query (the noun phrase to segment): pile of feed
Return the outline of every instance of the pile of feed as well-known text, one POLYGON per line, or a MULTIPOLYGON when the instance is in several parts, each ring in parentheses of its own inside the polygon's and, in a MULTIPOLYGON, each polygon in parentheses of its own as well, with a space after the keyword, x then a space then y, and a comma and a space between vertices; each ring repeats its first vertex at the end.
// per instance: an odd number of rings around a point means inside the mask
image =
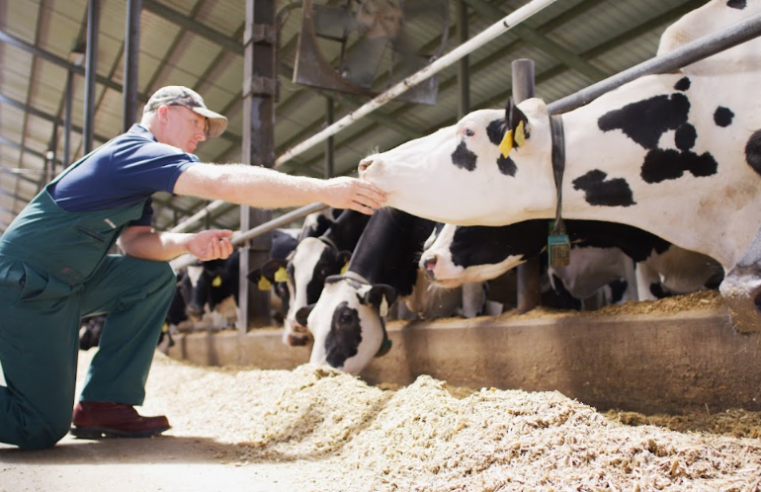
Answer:
MULTIPOLYGON (((688 490, 761 491, 761 440, 709 432, 678 432, 652 425, 625 426, 622 412, 606 416, 557 392, 502 391, 491 388, 450 391, 446 383, 422 375, 410 386, 390 390, 369 386, 358 378, 333 370, 304 364, 293 371, 260 370, 251 368, 204 368, 176 361, 157 353, 149 383, 145 413, 163 412, 170 416, 173 428, 168 435, 205 438, 229 444, 215 459, 241 467, 278 463, 304 479, 304 492, 361 491, 443 491, 688 490)), ((632 418, 633 423, 642 424, 647 417, 632 418)))

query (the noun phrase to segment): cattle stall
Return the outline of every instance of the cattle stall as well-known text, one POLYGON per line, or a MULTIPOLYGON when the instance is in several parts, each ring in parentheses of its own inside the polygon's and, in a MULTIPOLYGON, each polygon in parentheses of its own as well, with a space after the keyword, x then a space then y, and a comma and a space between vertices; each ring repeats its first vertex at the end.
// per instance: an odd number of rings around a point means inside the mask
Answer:
MULTIPOLYGON (((726 303, 717 294, 709 292, 586 314, 537 310, 522 314, 513 311, 494 317, 389 323, 387 330, 393 347, 389 353, 372 361, 360 375, 370 383, 410 384, 422 373, 462 386, 508 388, 536 391, 554 390, 602 410, 616 408, 644 412, 681 412, 702 409, 716 412, 730 407, 761 411, 761 370, 757 363, 761 350, 761 338, 758 333, 739 333, 733 328, 726 303)), ((310 347, 285 347, 276 329, 261 329, 247 333, 240 331, 181 335, 168 355, 208 365, 249 364, 262 368, 290 369, 308 361, 310 347)), ((628 70, 548 106, 552 113, 561 113, 588 102, 606 92, 646 74, 669 72, 756 37, 761 29, 761 22, 757 15, 735 27, 690 44, 628 70)), ((280 222, 236 237, 236 244, 277 227, 280 222)))

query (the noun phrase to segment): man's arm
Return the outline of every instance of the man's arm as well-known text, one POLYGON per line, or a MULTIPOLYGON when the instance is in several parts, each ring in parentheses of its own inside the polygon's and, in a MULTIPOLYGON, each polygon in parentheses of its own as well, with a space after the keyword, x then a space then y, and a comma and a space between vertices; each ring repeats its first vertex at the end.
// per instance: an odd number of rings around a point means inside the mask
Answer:
POLYGON ((156 261, 167 261, 187 253, 192 254, 203 261, 215 259, 224 259, 230 256, 233 250, 230 240, 233 232, 229 230, 210 230, 197 233, 184 233, 156 232, 149 226, 133 226, 125 228, 117 242, 126 255, 156 261))
POLYGON ((316 202, 321 202, 336 208, 351 209, 368 214, 382 206, 385 201, 385 194, 370 183, 347 177, 334 178, 326 180, 290 175, 262 167, 237 164, 220 165, 199 163, 194 165, 183 172, 177 180, 173 192, 177 195, 193 196, 210 200, 220 200, 260 208, 278 208, 305 205, 316 202))

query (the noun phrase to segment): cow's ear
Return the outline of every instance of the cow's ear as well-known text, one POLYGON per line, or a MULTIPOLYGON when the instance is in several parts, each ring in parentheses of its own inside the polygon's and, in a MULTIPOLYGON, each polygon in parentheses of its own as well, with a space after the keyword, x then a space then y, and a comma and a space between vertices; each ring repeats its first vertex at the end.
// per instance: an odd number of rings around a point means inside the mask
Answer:
POLYGON ((519 109, 512 98, 509 98, 505 113, 506 125, 506 131, 499 146, 502 155, 506 158, 513 148, 519 148, 529 136, 528 129, 528 119, 524 113, 519 109))
POLYGON ((285 261, 273 258, 266 261, 260 268, 263 276, 267 278, 271 282, 281 281, 276 278, 280 273, 281 269, 284 269, 286 265, 285 261))
POLYGON ((315 306, 315 303, 310 305, 306 306, 299 309, 296 314, 296 318, 297 322, 301 324, 302 326, 307 327, 307 322, 309 315, 315 306))
POLYGON ((396 301, 397 297, 397 292, 395 288, 389 285, 383 284, 376 284, 371 287, 364 295, 361 301, 364 304, 369 304, 379 311, 380 315, 383 317, 387 316, 388 307, 396 301))
POLYGON ((261 269, 254 269, 247 274, 247 278, 251 283, 256 284, 258 289, 262 291, 266 291, 270 289, 272 285, 271 281, 262 273, 261 269))
POLYGON ((340 271, 340 275, 344 275, 348 269, 349 263, 352 253, 345 250, 338 253, 338 263, 342 266, 340 271))

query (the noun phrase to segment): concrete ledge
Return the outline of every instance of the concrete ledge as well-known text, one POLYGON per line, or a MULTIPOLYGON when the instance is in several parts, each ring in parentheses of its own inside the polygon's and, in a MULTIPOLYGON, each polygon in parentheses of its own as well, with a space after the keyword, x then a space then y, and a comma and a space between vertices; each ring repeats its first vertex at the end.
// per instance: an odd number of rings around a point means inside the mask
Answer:
MULTIPOLYGON (((710 311, 622 316, 568 315, 534 317, 504 315, 496 318, 454 319, 407 323, 390 323, 389 334, 394 346, 388 355, 374 360, 360 376, 372 385, 381 382, 407 385, 424 373, 455 386, 488 387, 534 391, 556 390, 600 410, 615 408, 646 413, 700 411, 714 412, 734 408, 761 411, 761 334, 741 335, 731 327, 726 309, 710 311)), ((177 344, 169 350, 169 356, 205 365, 252 365, 264 369, 291 369, 309 360, 310 347, 290 348, 281 343, 281 330, 254 330, 244 335, 234 331, 211 334, 189 334, 176 337, 177 344)))

